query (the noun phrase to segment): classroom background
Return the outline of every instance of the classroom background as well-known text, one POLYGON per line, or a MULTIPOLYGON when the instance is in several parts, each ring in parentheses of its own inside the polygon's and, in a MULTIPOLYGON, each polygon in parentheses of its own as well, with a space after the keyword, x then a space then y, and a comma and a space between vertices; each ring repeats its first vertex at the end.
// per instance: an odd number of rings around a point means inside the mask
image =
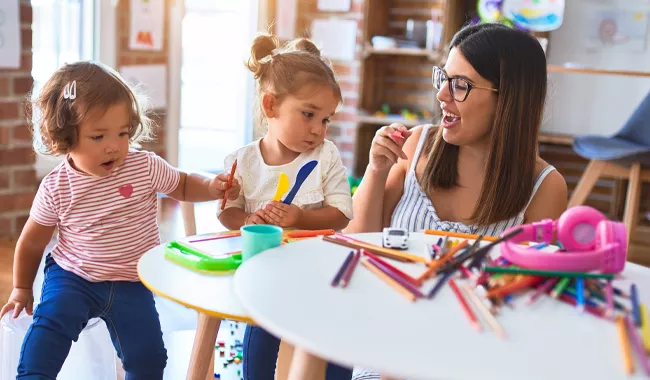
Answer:
MULTIPOLYGON (((439 110, 431 83, 431 67, 444 61, 446 43, 464 23, 478 22, 481 0, 23 0, 2 0, 0 7, 0 299, 6 299, 10 293, 14 242, 26 221, 38 183, 59 161, 34 154, 25 118, 33 117, 25 107, 25 97, 33 89, 37 94, 44 81, 61 63, 92 58, 117 69, 131 83, 144 86, 157 127, 156 140, 143 146, 183 169, 216 173, 224 170, 222 161, 228 152, 257 138, 260 132, 253 124, 254 82, 243 64, 248 55, 250 43, 258 31, 271 31, 283 39, 307 35, 323 48, 342 84, 344 103, 327 132, 340 151, 354 192, 367 163, 370 142, 377 128, 397 121, 409 127, 438 120, 439 110)), ((588 135, 615 137, 650 92, 650 0, 556 0, 531 3, 563 4, 563 11, 555 14, 559 25, 545 31, 531 31, 546 49, 549 75, 549 91, 539 143, 540 156, 561 171, 569 187, 570 205, 583 203, 596 207, 612 219, 624 221, 631 233, 630 261, 650 266, 650 164, 635 156, 623 167, 610 160, 591 161, 575 144, 588 135)), ((201 233, 224 230, 215 216, 216 203, 210 202, 190 206, 161 197, 159 215, 163 242, 178 238, 190 231, 201 233), (181 208, 191 208, 197 222, 189 226, 181 215, 181 208)), ((196 313, 160 299, 159 306, 166 342, 172 342, 169 371, 184 373, 196 323, 196 313)), ((242 331, 233 324, 224 339, 234 340, 242 331)), ((483 9, 482 17, 505 21, 491 9, 483 9)), ((638 145, 649 152, 648 137, 638 145)), ((544 14, 523 14, 531 20, 544 14)), ((644 133, 650 134, 647 122, 644 133)))

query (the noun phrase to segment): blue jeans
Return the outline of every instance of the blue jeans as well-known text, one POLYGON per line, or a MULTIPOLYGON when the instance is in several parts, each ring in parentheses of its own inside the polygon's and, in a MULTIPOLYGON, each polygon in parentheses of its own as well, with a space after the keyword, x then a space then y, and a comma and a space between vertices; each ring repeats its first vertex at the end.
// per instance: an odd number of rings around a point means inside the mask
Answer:
MULTIPOLYGON (((243 370, 244 380, 274 380, 276 365, 280 344, 280 340, 265 330, 260 327, 247 325, 244 338, 243 347, 243 370)), ((328 363, 326 373, 326 380, 350 380, 352 376, 352 370, 337 365, 332 363, 328 363)))
POLYGON ((127 380, 162 380, 167 357, 163 342, 161 328, 152 293, 139 282, 108 281, 102 282, 90 282, 61 268, 49 255, 46 260, 41 300, 34 312, 33 322, 26 334, 21 351, 17 379, 47 380, 56 378, 68 354, 73 341, 77 341, 79 335, 90 319, 100 317, 105 321, 113 344, 123 364, 127 380))

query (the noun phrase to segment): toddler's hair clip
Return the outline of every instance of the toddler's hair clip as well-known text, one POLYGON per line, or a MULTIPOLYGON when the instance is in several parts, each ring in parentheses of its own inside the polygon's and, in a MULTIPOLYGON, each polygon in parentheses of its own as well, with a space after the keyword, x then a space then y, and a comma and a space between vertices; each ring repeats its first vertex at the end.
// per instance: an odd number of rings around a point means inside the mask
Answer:
POLYGON ((65 85, 63 92, 64 99, 74 100, 77 96, 76 89, 76 81, 72 81, 72 82, 65 85))

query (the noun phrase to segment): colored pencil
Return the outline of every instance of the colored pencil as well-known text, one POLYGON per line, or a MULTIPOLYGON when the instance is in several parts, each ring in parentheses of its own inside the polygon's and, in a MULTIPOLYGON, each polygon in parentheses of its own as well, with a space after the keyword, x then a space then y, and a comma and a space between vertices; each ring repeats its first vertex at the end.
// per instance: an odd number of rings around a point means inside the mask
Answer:
POLYGON ((359 250, 357 250, 348 266, 347 267, 340 281, 340 286, 343 288, 347 287, 348 284, 357 265, 361 254, 359 250))
POLYGON ((571 279, 567 277, 563 277, 556 285, 550 295, 554 298, 558 298, 559 295, 563 293, 564 289, 569 285, 570 280, 571 279))
POLYGON ((402 271, 376 256, 370 252, 364 249, 361 249, 360 252, 365 255, 371 258, 385 266, 411 283, 416 286, 421 286, 422 282, 403 272, 402 271))
POLYGON ((346 236, 337 234, 332 236, 323 236, 323 240, 357 249, 365 248, 367 250, 376 255, 387 257, 401 261, 407 261, 429 263, 430 259, 393 249, 385 248, 368 243, 346 236))
POLYGON ((641 317, 639 308, 639 304, 638 293, 637 288, 635 284, 632 284, 630 288, 630 294, 632 306, 632 314, 634 323, 637 327, 641 326, 641 317))
POLYGON ((526 276, 518 280, 503 286, 493 288, 488 291, 486 296, 490 298, 495 297, 502 297, 519 291, 528 288, 537 284, 542 281, 542 277, 526 276))
POLYGON ((188 243, 194 243, 208 241, 216 240, 235 237, 241 236, 241 234, 238 230, 237 232, 233 232, 219 233, 219 235, 206 238, 204 238, 193 240, 189 240, 188 243))
POLYGON ((585 302, 584 287, 584 280, 583 278, 580 278, 576 279, 576 293, 577 307, 580 311, 584 311, 585 302))
MULTIPOLYGON (((481 235, 463 233, 444 231, 424 229, 424 234, 434 235, 438 235, 448 237, 460 238, 469 239, 476 239, 481 235)), ((484 236, 483 239, 487 241, 495 241, 500 238, 493 236, 484 236)))
POLYGON ((354 251, 350 251, 350 252, 340 267, 336 274, 331 283, 331 286, 337 286, 347 267, 350 262, 351 261, 354 254, 354 251))
POLYGON ((559 277, 582 278, 592 278, 613 279, 615 275, 611 274, 588 273, 578 272, 551 271, 517 268, 508 268, 491 266, 484 269, 486 272, 496 273, 522 274, 549 277, 559 277))
POLYGON ((374 266, 365 259, 360 261, 363 266, 364 266, 374 274, 381 279, 407 299, 412 302, 414 302, 416 298, 415 295, 410 292, 390 277, 385 274, 380 270, 374 266))
POLYGON ((630 342, 632 343, 632 347, 638 357, 646 376, 650 376, 650 362, 646 356, 645 350, 643 344, 636 328, 629 316, 624 316, 625 320, 628 334, 630 338, 630 342))
MULTIPOLYGON (((569 304, 573 306, 577 306, 577 302, 574 297, 566 293, 562 293, 557 299, 561 301, 569 304)), ((604 312, 598 308, 591 306, 586 306, 585 311, 597 317, 606 319, 605 318, 604 312)))
POLYGON ((419 298, 424 297, 424 296, 418 288, 401 277, 395 273, 385 266, 378 262, 372 258, 368 258, 369 262, 395 281, 419 298))
MULTIPOLYGON (((226 190, 230 189, 232 186, 232 184, 236 170, 237 166, 237 160, 235 160, 232 165, 230 173, 227 184, 226 190)), ((222 199, 221 204, 221 210, 224 210, 227 202, 227 201, 224 194, 224 199, 222 199)))
POLYGON ((642 325, 641 327, 644 346, 647 353, 650 353, 650 322, 648 319, 647 310, 644 304, 641 304, 640 307, 642 325))
POLYGON ((322 230, 299 230, 289 231, 285 232, 284 236, 291 238, 307 238, 312 237, 325 236, 334 235, 336 232, 332 229, 326 229, 322 230))
POLYGON ((626 324, 622 316, 618 316, 616 321, 620 344, 623 357, 624 368, 627 376, 631 375, 634 371, 634 364, 631 353, 630 343, 626 329, 626 324))
POLYGON ((557 278, 549 278, 540 286, 536 289, 534 293, 530 295, 527 302, 528 304, 532 304, 541 294, 548 292, 553 285, 560 279, 557 278))
POLYGON ((442 277, 440 277, 434 286, 431 290, 427 295, 427 298, 432 299, 437 294, 447 281, 447 280, 450 276, 451 278, 452 272, 447 272, 449 273, 445 273, 442 277))
POLYGON ((609 317, 613 317, 615 312, 614 310, 614 306, 613 287, 612 282, 611 280, 607 282, 606 292, 607 302, 608 307, 607 308, 607 313, 609 317))
POLYGON ((500 337, 504 339, 506 338, 505 332, 501 326, 498 321, 490 311, 487 306, 483 303, 479 297, 472 289, 469 285, 465 284, 460 284, 462 288, 469 297, 471 302, 473 302, 475 306, 483 316, 483 317, 492 330, 500 337))
POLYGON ((463 296, 462 293, 456 284, 453 279, 449 278, 447 282, 457 298, 470 322, 477 331, 481 331, 482 329, 481 325, 479 321, 469 305, 463 296))
POLYGON ((418 281, 423 281, 429 277, 435 272, 436 272, 447 262, 452 259, 456 252, 457 252, 461 249, 467 245, 467 240, 464 240, 463 243, 457 245, 451 248, 446 252, 437 260, 430 262, 429 267, 419 278, 418 276, 418 281))

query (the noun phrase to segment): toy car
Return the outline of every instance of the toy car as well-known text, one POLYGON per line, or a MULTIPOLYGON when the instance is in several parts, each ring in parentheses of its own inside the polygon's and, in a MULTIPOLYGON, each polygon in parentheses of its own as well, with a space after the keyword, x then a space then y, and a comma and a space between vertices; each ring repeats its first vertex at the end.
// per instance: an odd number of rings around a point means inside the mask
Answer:
POLYGON ((408 242, 409 234, 408 230, 400 228, 383 228, 383 246, 386 248, 398 249, 403 250, 408 247, 408 242))

